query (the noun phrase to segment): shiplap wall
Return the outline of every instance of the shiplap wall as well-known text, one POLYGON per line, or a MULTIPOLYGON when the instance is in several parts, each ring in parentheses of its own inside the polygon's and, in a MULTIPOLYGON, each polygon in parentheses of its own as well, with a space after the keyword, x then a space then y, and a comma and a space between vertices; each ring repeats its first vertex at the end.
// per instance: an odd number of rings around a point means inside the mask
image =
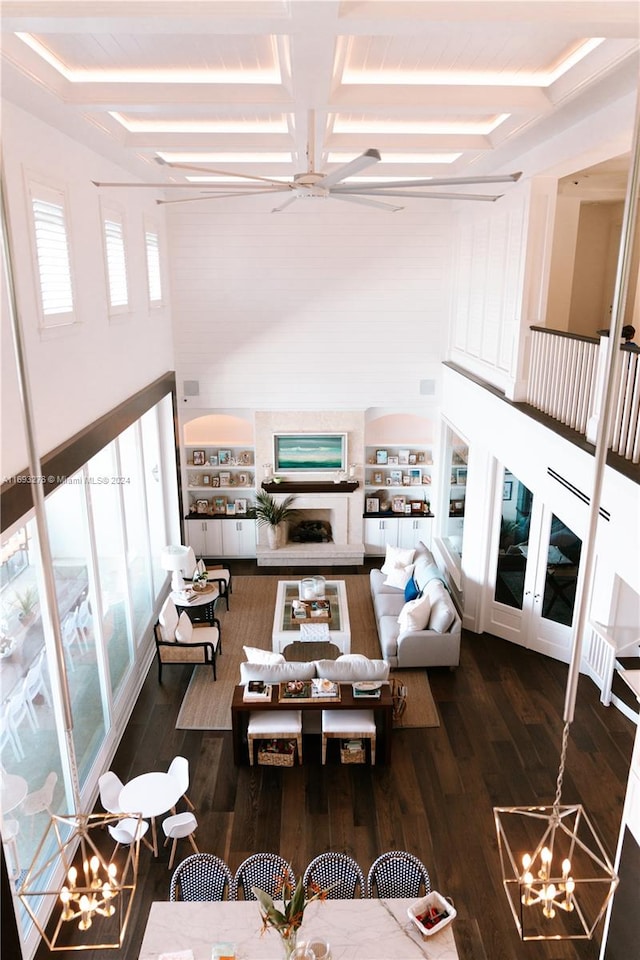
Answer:
POLYGON ((168 215, 176 367, 179 389, 186 378, 198 381, 201 395, 188 403, 200 408, 237 406, 267 409, 361 409, 369 406, 399 404, 409 409, 421 400, 420 380, 440 378, 440 365, 448 345, 448 331, 452 221, 448 202, 424 201, 395 214, 335 201, 300 202, 281 214, 272 214, 270 198, 250 197, 171 206, 168 215))

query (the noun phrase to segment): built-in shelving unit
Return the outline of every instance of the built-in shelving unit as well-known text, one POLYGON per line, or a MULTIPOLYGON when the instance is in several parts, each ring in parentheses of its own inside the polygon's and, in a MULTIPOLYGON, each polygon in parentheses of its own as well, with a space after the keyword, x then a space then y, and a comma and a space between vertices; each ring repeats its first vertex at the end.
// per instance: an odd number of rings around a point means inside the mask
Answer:
POLYGON ((388 517, 390 513, 395 515, 406 514, 430 514, 430 494, 432 462, 432 450, 430 446, 408 444, 389 446, 366 446, 365 451, 365 517, 375 516, 388 517))
POLYGON ((189 518, 209 516, 215 517, 245 515, 249 512, 255 496, 255 457, 253 447, 185 446, 186 462, 186 504, 189 518))

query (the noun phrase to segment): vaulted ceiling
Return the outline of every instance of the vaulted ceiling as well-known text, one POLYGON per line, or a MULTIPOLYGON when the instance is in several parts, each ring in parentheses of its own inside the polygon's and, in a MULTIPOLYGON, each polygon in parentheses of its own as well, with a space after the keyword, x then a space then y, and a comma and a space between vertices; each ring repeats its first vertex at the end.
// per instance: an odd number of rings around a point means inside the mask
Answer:
POLYGON ((514 159, 530 145, 579 120, 619 91, 637 83, 639 23, 637 0, 496 0, 458 0, 446 2, 390 0, 245 0, 196 0, 21 2, 2 2, 2 95, 121 164, 135 176, 156 182, 186 182, 190 172, 169 167, 157 161, 178 162, 278 180, 309 170, 329 172, 374 147, 382 160, 357 175, 364 180, 470 177, 511 171, 514 159))

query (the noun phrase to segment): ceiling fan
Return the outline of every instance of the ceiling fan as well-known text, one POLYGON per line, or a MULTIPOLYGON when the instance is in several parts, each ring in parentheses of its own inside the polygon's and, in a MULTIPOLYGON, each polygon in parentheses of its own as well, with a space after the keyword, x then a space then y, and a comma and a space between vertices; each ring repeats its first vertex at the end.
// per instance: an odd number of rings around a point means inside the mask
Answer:
MULTIPOLYGON (((414 198, 459 199, 481 201, 495 201, 502 195, 464 194, 452 192, 423 192, 420 188, 491 183, 516 182, 522 173, 482 177, 462 177, 409 180, 360 182, 351 184, 345 181, 381 160, 381 155, 377 149, 371 148, 353 160, 328 174, 322 174, 314 171, 313 166, 305 173, 297 174, 289 181, 283 181, 245 174, 232 173, 187 164, 171 163, 156 158, 158 162, 171 168, 215 175, 241 177, 250 181, 255 189, 242 189, 241 193, 212 194, 211 196, 228 196, 252 194, 285 192, 290 194, 282 204, 273 208, 272 212, 280 212, 297 200, 329 198, 368 205, 396 212, 404 207, 374 199, 383 196, 393 198, 414 198)), ((199 185, 208 193, 212 186, 199 185)))
MULTIPOLYGON (((280 212, 298 200, 319 199, 331 199, 363 204, 394 212, 402 210, 402 206, 376 199, 380 197, 491 201, 499 199, 503 195, 447 192, 434 192, 429 188, 464 185, 516 182, 522 173, 471 177, 459 177, 349 183, 348 179, 381 160, 378 149, 370 148, 358 157, 328 174, 315 172, 313 161, 309 159, 309 169, 287 181, 181 163, 170 163, 159 157, 154 158, 161 165, 174 169, 247 180, 246 184, 156 183, 116 183, 92 182, 99 187, 128 187, 143 186, 161 188, 197 188, 200 192, 200 196, 170 200, 157 200, 158 204, 181 203, 198 200, 276 193, 286 193, 289 197, 271 212, 280 212)), ((307 157, 312 156, 308 148, 307 157)))

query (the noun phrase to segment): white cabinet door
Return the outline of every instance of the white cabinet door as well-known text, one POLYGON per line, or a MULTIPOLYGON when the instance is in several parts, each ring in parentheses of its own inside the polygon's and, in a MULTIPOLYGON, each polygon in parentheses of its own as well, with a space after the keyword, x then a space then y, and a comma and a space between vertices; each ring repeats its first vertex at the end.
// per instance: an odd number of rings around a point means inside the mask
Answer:
POLYGON ((222 557, 256 557, 256 521, 251 519, 233 519, 229 518, 220 522, 219 525, 222 529, 222 557))
POLYGON ((425 546, 430 547, 431 540, 432 518, 424 517, 406 517, 408 518, 398 520, 399 530, 398 535, 397 546, 404 548, 409 548, 416 547, 419 541, 423 542, 425 546))
POLYGON ((364 537, 365 553, 371 555, 384 555, 386 551, 386 546, 396 546, 398 539, 398 526, 399 520, 396 518, 368 518, 364 520, 364 537))
POLYGON ((197 558, 213 558, 221 556, 223 551, 222 540, 222 528, 225 521, 188 520, 186 525, 188 542, 193 548, 197 558))

